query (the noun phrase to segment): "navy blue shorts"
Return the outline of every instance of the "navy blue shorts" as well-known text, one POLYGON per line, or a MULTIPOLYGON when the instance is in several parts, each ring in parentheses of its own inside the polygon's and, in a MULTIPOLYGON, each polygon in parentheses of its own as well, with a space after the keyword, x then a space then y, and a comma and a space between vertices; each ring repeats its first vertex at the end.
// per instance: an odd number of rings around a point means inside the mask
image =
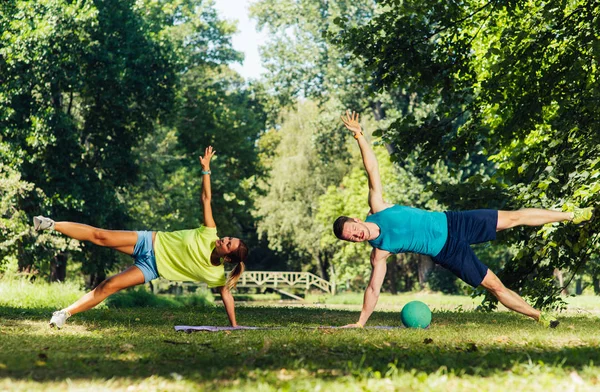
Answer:
POLYGON ((136 231, 138 238, 132 256, 135 260, 134 265, 138 267, 143 273, 146 283, 159 277, 157 269, 156 261, 153 249, 152 236, 152 231, 136 231))
POLYGON ((446 212, 448 229, 448 237, 445 244, 439 253, 432 259, 437 263, 446 268, 471 286, 476 287, 480 285, 488 271, 488 267, 479 260, 472 249, 470 245, 495 240, 498 217, 498 210, 472 210, 470 211, 455 212, 451 211, 446 212))

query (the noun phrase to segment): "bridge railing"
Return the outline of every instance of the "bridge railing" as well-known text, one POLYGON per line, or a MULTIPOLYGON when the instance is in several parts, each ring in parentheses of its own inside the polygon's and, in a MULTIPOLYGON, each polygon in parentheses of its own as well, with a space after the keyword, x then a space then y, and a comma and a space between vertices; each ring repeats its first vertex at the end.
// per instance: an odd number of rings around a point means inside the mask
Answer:
POLYGON ((265 271, 245 271, 239 279, 237 286, 242 287, 282 288, 296 288, 308 290, 314 287, 322 290, 328 293, 335 294, 335 284, 319 277, 309 272, 265 271))
MULTIPOLYGON (((292 288, 308 290, 312 288, 316 288, 331 294, 335 294, 336 288, 334 283, 323 279, 309 272, 264 271, 245 271, 238 280, 237 287, 252 288, 272 288, 278 290, 282 290, 286 288, 292 288)), ((195 282, 171 282, 161 278, 152 286, 154 291, 159 290, 161 286, 175 286, 181 291, 187 287, 198 287, 207 286, 203 283, 195 282)))

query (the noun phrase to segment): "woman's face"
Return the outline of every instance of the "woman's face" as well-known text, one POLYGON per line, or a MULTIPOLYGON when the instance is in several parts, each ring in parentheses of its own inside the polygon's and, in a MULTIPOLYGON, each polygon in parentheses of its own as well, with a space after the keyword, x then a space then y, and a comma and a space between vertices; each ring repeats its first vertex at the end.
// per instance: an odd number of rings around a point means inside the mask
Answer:
POLYGON ((237 250, 240 244, 240 239, 233 237, 224 237, 217 240, 216 243, 215 249, 217 253, 221 258, 237 250))

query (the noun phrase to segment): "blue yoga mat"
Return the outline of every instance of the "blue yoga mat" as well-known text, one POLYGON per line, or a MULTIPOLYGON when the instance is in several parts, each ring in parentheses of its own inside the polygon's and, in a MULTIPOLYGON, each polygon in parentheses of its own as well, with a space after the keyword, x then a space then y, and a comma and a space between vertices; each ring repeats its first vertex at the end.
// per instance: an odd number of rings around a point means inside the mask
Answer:
MULTIPOLYGON (((190 333, 193 332, 213 332, 224 331, 247 330, 270 330, 283 329, 283 327, 267 327, 245 326, 232 327, 228 326, 191 326, 179 325, 174 327, 177 332, 181 331, 190 333)), ((364 328, 367 329, 390 330, 396 329, 405 328, 401 326, 369 326, 364 328)), ((344 329, 340 326, 322 326, 308 327, 300 327, 303 329, 344 329)))

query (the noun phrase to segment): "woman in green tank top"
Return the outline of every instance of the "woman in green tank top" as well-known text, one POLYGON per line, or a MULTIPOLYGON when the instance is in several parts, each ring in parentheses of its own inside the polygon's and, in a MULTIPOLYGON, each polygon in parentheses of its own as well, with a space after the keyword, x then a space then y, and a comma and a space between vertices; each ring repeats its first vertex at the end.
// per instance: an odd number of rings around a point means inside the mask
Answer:
POLYGON ((248 248, 239 238, 229 237, 217 237, 211 204, 210 161, 215 152, 211 146, 205 149, 205 155, 199 158, 202 169, 202 186, 203 226, 197 229, 172 232, 126 231, 106 230, 74 222, 54 222, 52 219, 40 216, 34 218, 34 230, 55 230, 69 237, 82 241, 89 241, 97 245, 112 248, 129 255, 135 259, 135 263, 124 271, 103 281, 94 289, 65 309, 54 312, 49 325, 60 329, 70 316, 92 308, 117 291, 148 282, 161 276, 167 279, 181 281, 201 281, 219 289, 229 321, 233 327, 237 327, 233 297, 230 292, 244 271, 248 248), (236 265, 225 280, 223 263, 232 263, 236 265))

